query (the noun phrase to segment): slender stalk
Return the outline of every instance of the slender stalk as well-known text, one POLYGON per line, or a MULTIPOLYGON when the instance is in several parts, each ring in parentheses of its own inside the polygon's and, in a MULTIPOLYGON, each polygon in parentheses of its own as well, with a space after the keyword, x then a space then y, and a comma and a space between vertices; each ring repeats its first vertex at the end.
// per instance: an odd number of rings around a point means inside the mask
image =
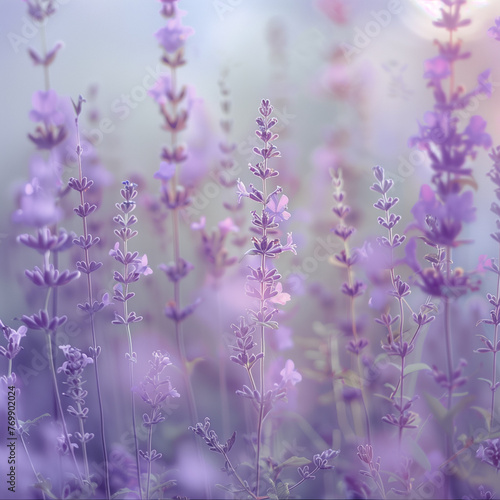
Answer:
MULTIPOLYGON (((109 499, 111 495, 110 491, 109 476, 109 468, 107 448, 105 438, 105 431, 104 416, 98 365, 97 358, 97 348, 96 331, 94 313, 91 308, 89 314, 90 316, 92 343, 92 355, 96 381, 100 421, 101 442, 102 446, 104 461, 104 477, 106 494, 106 498, 109 499)), ((77 159, 78 165, 79 181, 82 182, 83 175, 81 157, 81 146, 80 135, 77 116, 75 120, 77 140, 77 159)), ((93 291, 91 273, 87 272, 87 291, 88 303, 92 309, 93 301, 93 291)), ((86 241, 89 234, 86 217, 82 217, 83 229, 83 235, 86 241)), ((90 263, 89 248, 85 246, 84 251, 85 262, 89 270, 90 263)), ((80 202, 83 207, 85 201, 83 191, 80 191, 80 202)))
MULTIPOLYGON (((225 436, 229 434, 229 418, 230 410, 229 412, 228 389, 226 367, 227 354, 224 343, 222 341, 219 345, 219 368, 218 373, 222 420, 222 428, 225 436)), ((216 322, 217 327, 217 333, 222 331, 221 311, 220 302, 220 295, 218 287, 217 285, 215 290, 216 312, 217 317, 216 322)))
POLYGON ((70 452, 72 459, 74 463, 78 478, 81 484, 83 485, 83 479, 80 472, 76 459, 71 441, 69 436, 61 402, 57 384, 57 380, 55 367, 53 361, 52 342, 50 338, 50 333, 47 336, 47 344, 49 352, 50 368, 54 390, 56 395, 59 412, 62 425, 63 429, 64 437, 70 452))
MULTIPOLYGON (((262 358, 260 360, 260 394, 261 396, 257 429, 257 443, 255 464, 256 470, 256 485, 255 492, 258 497, 261 477, 260 468, 261 442, 264 411, 265 381, 265 327, 260 324, 260 337, 262 358)), ((263 298, 265 290, 264 285, 264 281, 260 281, 260 313, 263 315, 266 300, 263 298)), ((265 178, 262 179, 263 197, 263 206, 262 210, 264 211, 266 207, 267 195, 267 183, 265 178)), ((266 271, 266 258, 264 253, 261 254, 261 269, 264 276, 266 271)), ((262 230, 262 238, 267 238, 267 227, 264 226, 262 230)), ((264 170, 267 170, 267 158, 264 158, 264 170)), ((265 141, 264 149, 268 149, 268 141, 265 141)), ((265 124, 267 129, 268 117, 265 117, 265 124)))
MULTIPOLYGON (((45 29, 43 21, 40 26, 41 41, 42 47, 42 56, 44 60, 45 60, 47 53, 47 49, 46 36, 45 29)), ((43 64, 44 72, 44 81, 45 91, 48 91, 50 88, 50 79, 48 67, 46 64, 43 64)))
MULTIPOLYGON (((401 355, 401 365, 400 388, 400 418, 403 414, 403 410, 404 392, 404 377, 405 357, 401 355)), ((401 453, 402 437, 403 432, 403 428, 400 422, 399 431, 399 453, 401 453)))
MULTIPOLYGON (((181 363, 183 376, 187 393, 189 417, 191 422, 199 422, 198 414, 194 392, 188 367, 188 362, 186 353, 183 328, 180 321, 175 320, 175 332, 177 347, 181 363)), ((180 244, 179 217, 179 207, 176 206, 173 210, 173 243, 174 261, 176 265, 179 263, 181 255, 180 244)), ((174 300, 177 310, 181 310, 181 296, 180 279, 174 282, 174 300)), ((172 96, 177 96, 177 76, 176 67, 171 65, 170 68, 172 96)), ((177 165, 172 180, 172 196, 174 199, 177 190, 179 173, 177 165)), ((177 145, 177 131, 171 130, 170 135, 171 148, 174 152, 177 145)), ((203 452, 201 444, 195 439, 199 463, 203 464, 203 452)), ((207 477, 204 472, 205 492, 207 497, 211 496, 207 477)), ((177 115, 177 101, 172 102, 172 113, 174 117, 177 115)))
MULTIPOLYGON (((84 468, 86 480, 90 483, 90 475, 88 461, 87 448, 85 440, 82 443, 82 452, 83 456, 84 468)), ((81 436, 84 437, 85 435, 83 419, 79 419, 79 427, 81 436)), ((81 412, 82 408, 79 402, 77 405, 77 412, 81 412)))
MULTIPOLYGON (((140 499, 142 500, 143 496, 141 482, 139 450, 136 426, 136 410, 134 393, 132 390, 134 386, 134 372, 133 351, 134 353, 133 347, 130 323, 126 322, 126 327, 129 351, 129 355, 130 357, 128 361, 129 367, 129 373, 130 391, 132 414, 132 421, 133 431, 135 450, 135 454, 137 473, 138 486, 140 499)), ((124 319, 128 318, 128 301, 127 299, 123 301, 124 313, 124 319)), ((128 279, 127 279, 124 288, 124 298, 128 297, 129 287, 128 279)), ((128 251, 128 240, 124 238, 124 255, 127 255, 128 251)), ((127 262, 124 266, 124 277, 128 277, 128 271, 129 265, 127 262)), ((129 217, 128 211, 125 215, 125 223, 127 227, 129 217)))
MULTIPOLYGON (((371 434, 369 414, 368 412, 362 374, 363 370, 361 363, 360 356, 356 354, 356 363, 361 394, 361 403, 363 410, 365 421, 367 442, 371 445, 371 434)), ((358 340, 356 320, 356 314, 354 301, 355 297, 350 296, 350 305, 351 325, 353 336, 356 341, 358 340)), ((353 288, 354 279, 351 267, 349 264, 347 267, 347 276, 349 287, 353 288)), ((349 246, 346 240, 344 240, 344 250, 346 255, 346 259, 350 259, 350 253, 349 246)))
MULTIPOLYGON (((497 357, 498 331, 498 324, 495 324, 494 333, 494 340, 493 344, 494 348, 493 355, 492 378, 493 389, 491 399, 490 424, 490 431, 492 427, 494 419, 495 405, 496 382, 497 374, 497 357)), ((497 291, 496 293, 497 301, 500 294, 500 274, 497 274, 497 291)), ((500 246, 499 248, 499 263, 500 261, 500 246)))
POLYGON ((148 439, 148 457, 149 457, 147 469, 147 473, 146 494, 146 499, 150 500, 149 499, 150 484, 151 472, 151 461, 152 439, 152 425, 149 426, 148 439))

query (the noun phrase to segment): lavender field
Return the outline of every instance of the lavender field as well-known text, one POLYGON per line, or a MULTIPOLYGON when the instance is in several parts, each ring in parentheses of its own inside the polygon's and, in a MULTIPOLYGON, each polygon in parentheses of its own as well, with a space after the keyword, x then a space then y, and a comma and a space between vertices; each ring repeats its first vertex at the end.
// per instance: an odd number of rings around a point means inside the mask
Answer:
POLYGON ((0 499, 500 499, 500 121, 500 4, 495 0, 11 0, 0 5, 1 119, 0 318, 0 499))

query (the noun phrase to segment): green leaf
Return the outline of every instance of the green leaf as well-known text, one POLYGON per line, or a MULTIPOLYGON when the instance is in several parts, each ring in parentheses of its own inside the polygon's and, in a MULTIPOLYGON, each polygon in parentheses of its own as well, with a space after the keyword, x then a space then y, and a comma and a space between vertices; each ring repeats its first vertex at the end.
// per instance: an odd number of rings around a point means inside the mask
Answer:
POLYGON ((420 363, 415 363, 407 365, 404 369, 404 377, 405 377, 410 374, 418 371, 427 370, 431 371, 431 367, 425 363, 422 363, 418 362, 420 363))
POLYGON ((491 413, 487 410, 483 408, 477 406, 473 406, 470 408, 476 411, 482 415, 485 421, 486 427, 489 433, 491 431, 490 427, 491 413))
POLYGON ((427 471, 431 470, 431 465, 427 457, 427 456, 420 446, 416 441, 411 441, 412 455, 412 457, 416 460, 419 465, 427 471))
POLYGON ((216 487, 225 491, 227 491, 233 493, 235 492, 234 488, 232 484, 226 485, 219 484, 215 484, 216 487))
POLYGON ((373 395, 380 398, 384 399, 391 403, 393 403, 393 400, 387 396, 382 394, 376 393, 373 394, 373 395))
POLYGON ((196 365, 199 363, 204 361, 204 358, 202 357, 197 357, 190 361, 188 361, 186 362, 186 366, 188 374, 192 374, 196 365))
POLYGON ((18 420, 19 425, 23 433, 29 434, 28 433, 29 428, 37 424, 39 420, 46 417, 50 417, 50 413, 45 413, 41 415, 32 420, 23 421, 19 419, 18 420))
POLYGON ((464 397, 454 406, 449 411, 444 407, 439 400, 424 392, 424 396, 432 412, 446 433, 451 434, 453 430, 453 420, 455 416, 475 399, 475 397, 471 395, 464 397))
POLYGON ((279 499, 283 499, 285 500, 289 498, 290 494, 288 483, 285 483, 279 480, 278 479, 276 488, 277 496, 279 499))
POLYGON ((492 388, 490 387, 494 384, 492 384, 491 380, 484 378, 478 378, 478 380, 482 381, 488 384, 490 388, 492 388))
POLYGON ((124 495, 128 493, 138 493, 129 488, 123 488, 117 491, 109 498, 113 499, 111 500, 119 498, 120 495, 124 495))
POLYGON ((307 465, 311 463, 311 460, 307 458, 303 457, 300 457, 294 456, 289 458, 282 463, 277 466, 275 470, 281 470, 286 467, 301 467, 307 465))
POLYGON ((431 411, 437 419, 442 425, 446 417, 447 411, 438 399, 432 396, 427 393, 424 393, 424 396, 429 406, 431 411))
POLYGON ((267 322, 257 322, 254 324, 261 326, 265 328, 277 329, 279 328, 279 324, 275 321, 269 321, 267 322))

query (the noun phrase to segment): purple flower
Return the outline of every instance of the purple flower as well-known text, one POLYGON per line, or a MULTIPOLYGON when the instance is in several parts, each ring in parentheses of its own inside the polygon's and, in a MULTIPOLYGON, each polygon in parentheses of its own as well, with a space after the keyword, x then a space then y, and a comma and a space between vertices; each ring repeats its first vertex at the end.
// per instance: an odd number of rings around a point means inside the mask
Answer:
POLYGON ((155 35, 161 45, 167 53, 174 53, 183 47, 187 38, 195 33, 192 27, 184 26, 183 27, 179 13, 177 13, 177 17, 169 20, 166 26, 157 31, 155 35))
POLYGON ((155 102, 161 105, 165 104, 172 96, 172 86, 171 77, 167 74, 161 75, 152 87, 147 93, 155 100, 155 102))
POLYGON ((475 456, 483 462, 485 462, 497 470, 497 472, 500 471, 500 439, 498 438, 492 440, 489 439, 481 443, 477 452, 475 456))
POLYGON ((439 55, 425 61, 424 65, 425 69, 424 78, 428 78, 432 80, 439 80, 443 79, 447 77, 451 74, 451 70, 450 63, 443 56, 439 55))
POLYGON ((138 261, 135 265, 135 272, 141 275, 147 276, 153 273, 152 269, 148 266, 148 259, 146 254, 143 254, 143 255, 138 261))
POLYGON ((247 190, 245 185, 239 178, 237 181, 237 185, 238 203, 242 202, 241 201, 241 198, 244 197, 248 197, 251 195, 250 194, 247 190))
POLYGON ((59 109, 59 105, 60 99, 54 90, 50 90, 48 91, 38 91, 33 94, 32 103, 33 108, 29 115, 30 119, 35 122, 43 122, 46 126, 53 125, 59 126, 64 124, 65 118, 64 114, 59 109))
POLYGON ((291 300, 290 294, 286 293, 283 292, 283 288, 281 283, 277 283, 275 289, 274 287, 274 291, 278 293, 270 299, 269 298, 270 302, 282 305, 284 305, 289 301, 291 300))
POLYGON ((463 134, 469 137, 466 141, 467 146, 472 149, 475 145, 477 147, 490 148, 492 144, 492 140, 489 134, 484 132, 488 123, 480 116, 476 115, 471 117, 469 123, 463 134))
POLYGON ((7 349, 0 345, 0 354, 10 360, 11 360, 20 352, 22 348, 20 345, 21 339, 26 336, 27 328, 23 325, 18 328, 18 331, 4 325, 0 320, 0 328, 3 332, 4 336, 8 342, 7 349))
POLYGON ((75 347, 68 345, 58 346, 62 351, 66 359, 66 360, 57 371, 58 373, 63 372, 67 375, 78 377, 82 374, 84 368, 89 364, 93 364, 93 359, 89 357, 79 349, 75 347))
POLYGON ((156 179, 162 180, 163 181, 167 181, 171 179, 175 174, 176 170, 176 164, 163 161, 160 163, 160 167, 159 170, 152 176, 156 179))
POLYGON ((466 222, 471 222, 475 220, 475 209, 473 206, 473 195, 471 191, 467 191, 461 194, 452 194, 448 196, 444 202, 438 199, 429 185, 423 185, 421 189, 419 199, 412 209, 416 222, 410 225, 409 228, 415 227, 422 231, 427 239, 436 244, 447 246, 456 246, 460 243, 456 239, 462 229, 462 223, 466 222))
POLYGON ((205 216, 201 216, 199 222, 195 222, 191 223, 191 229, 195 231, 202 230, 205 228, 206 224, 206 218, 205 216))
POLYGON ((273 193, 270 198, 266 205, 265 212, 277 222, 285 221, 289 219, 291 215, 286 210, 289 199, 286 195, 283 195, 282 194, 278 202, 278 193, 273 193))
POLYGON ((287 384, 289 381, 293 386, 302 380, 302 376, 299 372, 295 370, 295 366, 292 360, 288 359, 285 364, 285 367, 281 370, 280 374, 282 377, 282 383, 287 384))
POLYGON ((236 225, 235 225, 231 217, 227 217, 227 218, 223 220, 218 223, 218 227, 220 231, 221 235, 221 237, 225 237, 229 232, 238 232, 240 228, 236 225))
POLYGON ((488 35, 498 41, 500 41, 500 17, 495 18, 495 25, 489 28, 487 32, 488 35))
POLYGON ((281 252, 290 251, 294 254, 297 255, 296 249, 297 245, 293 243, 293 239, 291 231, 290 233, 287 233, 287 243, 281 247, 281 252))
POLYGON ((52 225, 59 221, 62 216, 62 210, 58 205, 54 196, 50 193, 34 188, 33 184, 29 183, 25 185, 24 191, 21 195, 19 201, 19 208, 13 213, 12 218, 15 223, 39 228, 52 225))

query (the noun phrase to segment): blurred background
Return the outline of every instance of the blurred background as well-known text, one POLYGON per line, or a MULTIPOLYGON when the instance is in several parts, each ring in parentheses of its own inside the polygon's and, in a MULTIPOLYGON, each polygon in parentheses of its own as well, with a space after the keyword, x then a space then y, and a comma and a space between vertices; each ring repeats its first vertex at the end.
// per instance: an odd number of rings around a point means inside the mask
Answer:
MULTIPOLYGON (((423 78, 425 60, 437 55, 434 39, 445 33, 432 26, 441 2, 433 0, 179 0, 179 7, 186 12, 183 23, 196 31, 186 44, 186 65, 179 70, 179 83, 191 86, 191 110, 187 131, 181 134, 190 154, 182 175, 195 194, 194 209, 187 214, 182 232, 184 255, 197 266, 183 287, 184 304, 200 296, 204 299, 185 331, 189 358, 201 360, 194 377, 201 415, 213 415, 213 423, 223 426, 217 392, 217 369, 220 334, 228 338, 229 326, 247 306, 243 294, 244 262, 233 267, 217 294, 199 251, 199 237, 188 228, 204 214, 209 228, 228 216, 221 202, 236 203, 236 192, 219 188, 210 175, 220 162, 221 80, 230 93, 231 139, 237 146, 233 156, 238 178, 251 183, 246 164, 255 161, 255 119, 261 98, 270 98, 280 123, 278 146, 283 156, 276 163, 292 217, 286 226, 298 244, 298 256, 282 256, 276 265, 287 279, 284 288, 293 298, 283 309, 281 336, 273 340, 275 365, 268 376, 277 375, 288 357, 295 357, 298 370, 313 381, 291 399, 292 409, 310 421, 297 419, 301 434, 289 445, 340 445, 343 438, 331 431, 332 423, 318 412, 321 378, 314 379, 314 355, 307 355, 308 338, 322 333, 339 307, 335 297, 344 277, 325 260, 316 258, 316 248, 340 249, 328 239, 334 224, 329 169, 342 168, 351 216, 350 222, 358 229, 354 244, 362 248, 365 239, 381 234, 372 205, 377 199, 368 187, 373 183, 372 166, 381 165, 395 182, 395 193, 401 200, 398 210, 407 226, 422 183, 429 183, 432 173, 422 152, 408 146, 408 139, 418 133, 418 123, 433 106, 433 97, 423 78), (218 308, 219 324, 213 324, 214 306, 218 308)), ((175 349, 170 324, 161 311, 173 293, 157 265, 172 259, 168 222, 157 224, 151 205, 160 188, 153 175, 159 168, 161 148, 168 142, 156 104, 146 92, 164 68, 159 61, 161 52, 154 34, 163 25, 158 2, 139 0, 56 0, 57 11, 41 29, 28 18, 25 1, 9 0, 0 5, 1 116, 0 125, 0 211, 0 317, 6 323, 39 309, 42 299, 26 286, 23 270, 40 264, 33 252, 15 245, 16 235, 30 230, 11 221, 23 186, 29 179, 29 165, 36 148, 27 138, 34 126, 29 117, 33 92, 44 88, 43 71, 28 58, 28 47, 40 51, 43 30, 49 47, 60 41, 65 45, 50 68, 50 85, 61 96, 88 98, 80 128, 95 148, 98 178, 101 184, 100 213, 95 228, 102 240, 98 255, 104 260, 114 244, 112 217, 121 181, 129 178, 139 184, 140 236, 133 245, 147 256, 154 273, 139 283, 134 309, 146 319, 137 330, 139 358, 147 359, 153 349, 175 349)), ((498 43, 485 34, 500 11, 495 0, 469 0, 463 13, 473 21, 458 34, 473 57, 457 65, 455 81, 470 90, 481 72, 491 67, 492 98, 478 101, 463 116, 464 125, 474 113, 484 116, 494 145, 499 143, 500 67, 498 43)), ((484 150, 474 162, 476 221, 465 229, 463 238, 477 241, 456 251, 455 262, 469 271, 476 268, 480 257, 497 251, 488 235, 495 225, 489 209, 494 190, 486 181, 491 162, 484 150)), ((109 327, 110 311, 102 316, 103 351, 113 352, 106 396, 113 403, 110 418, 118 419, 110 431, 110 441, 121 442, 128 428, 117 417, 128 400, 125 390, 127 375, 123 362, 124 338, 109 327)), ((175 446, 158 445, 190 484, 191 441, 183 435, 186 425, 185 400, 173 406, 160 435, 175 446)), ((23 385, 35 393, 49 383, 47 366, 33 367, 33 352, 41 352, 43 340, 31 338, 18 359, 26 369, 23 385)), ((80 337, 82 319, 75 311, 69 314, 74 330, 65 330, 66 338, 84 348, 87 342, 80 337)), ((470 329, 485 307, 479 293, 467 299, 470 329)), ((100 293, 112 293, 112 263, 107 262, 107 273, 97 284, 100 293)), ((242 401, 234 396, 235 412, 224 425, 245 427, 244 419, 238 412, 242 401)), ((74 284, 65 298, 69 304, 82 300, 82 285, 74 284)), ((236 367, 229 366, 232 393, 241 385, 236 367)), ((80 222, 68 216, 61 225, 78 233, 80 222)), ((42 398, 29 410, 32 417, 46 410, 42 398)), ((240 258, 246 248, 232 247, 230 253, 240 258)), ((493 289, 493 279, 484 277, 484 291, 493 289)), ((65 180, 76 173, 72 165, 62 174, 65 180)), ((180 385, 180 377, 173 371, 172 379, 180 385)), ((333 404, 326 395, 321 405, 333 404)), ((144 375, 146 363, 137 372, 144 375)))

